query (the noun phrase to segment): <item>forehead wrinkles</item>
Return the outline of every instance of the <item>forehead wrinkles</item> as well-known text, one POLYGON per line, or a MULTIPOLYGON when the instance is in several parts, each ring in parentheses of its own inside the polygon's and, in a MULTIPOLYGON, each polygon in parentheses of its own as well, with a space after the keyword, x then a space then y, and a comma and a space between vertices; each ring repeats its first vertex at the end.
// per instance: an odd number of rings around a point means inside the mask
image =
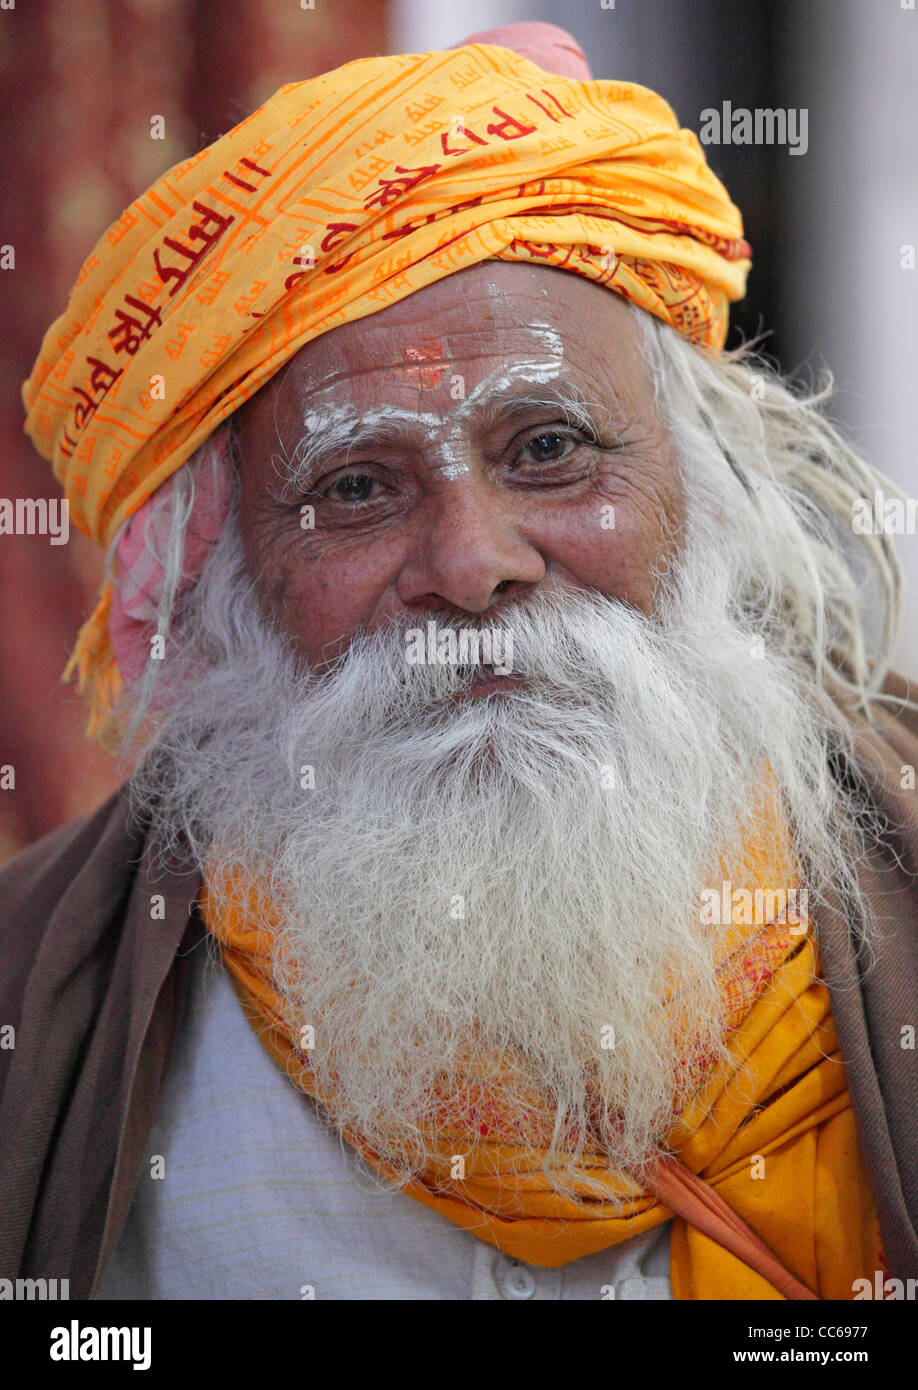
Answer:
POLYGON ((465 372, 477 362, 492 358, 509 364, 541 358, 560 360, 565 357, 565 339, 559 326, 534 315, 528 321, 497 324, 439 327, 436 334, 424 327, 377 326, 374 332, 372 315, 362 337, 348 333, 348 338, 335 340, 335 334, 306 345, 299 358, 300 370, 293 369, 294 380, 299 378, 299 393, 327 391, 339 384, 389 372, 395 380, 406 380, 423 387, 434 386, 450 368, 465 372))

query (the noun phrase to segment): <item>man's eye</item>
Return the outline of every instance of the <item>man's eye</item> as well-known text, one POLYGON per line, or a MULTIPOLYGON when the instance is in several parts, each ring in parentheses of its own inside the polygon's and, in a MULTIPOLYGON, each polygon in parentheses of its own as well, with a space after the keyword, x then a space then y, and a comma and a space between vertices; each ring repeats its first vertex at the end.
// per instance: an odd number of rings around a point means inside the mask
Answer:
POLYGON ((372 491, 378 480, 370 475, 355 474, 341 476, 325 491, 324 496, 331 499, 347 503, 365 502, 371 499, 372 491))
POLYGON ((519 458, 529 453, 535 463, 556 462, 567 458, 580 441, 576 437, 553 430, 541 431, 527 441, 520 453, 519 458))

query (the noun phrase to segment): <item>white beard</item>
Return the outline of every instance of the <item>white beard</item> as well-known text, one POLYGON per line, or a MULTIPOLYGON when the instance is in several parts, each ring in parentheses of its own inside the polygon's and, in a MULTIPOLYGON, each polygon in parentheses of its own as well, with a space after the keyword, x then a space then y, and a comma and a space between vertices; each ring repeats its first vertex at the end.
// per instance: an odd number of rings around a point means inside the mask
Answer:
POLYGON ((815 891, 846 872, 837 830, 848 814, 825 770, 827 722, 809 679, 787 658, 753 659, 753 628, 731 610, 732 572, 713 547, 687 552, 652 621, 615 599, 548 588, 499 611, 500 627, 513 630, 513 668, 528 680, 480 699, 450 700, 471 674, 451 666, 406 666, 404 632, 393 626, 355 639, 333 672, 310 676, 263 620, 244 576, 238 536, 232 526, 221 541, 184 628, 189 674, 135 784, 138 798, 164 838, 182 833, 217 875, 240 868, 281 909, 275 965, 292 1029, 316 1028, 310 1059, 320 1088, 335 1085, 334 1122, 355 1132, 406 1175, 425 1168, 437 1148, 435 1112, 473 1070, 503 1069, 504 1140, 532 1131, 533 1103, 548 1115, 548 1161, 564 1180, 597 1127, 612 1167, 632 1168, 661 1144, 699 1077, 678 1067, 689 1019, 693 1050, 718 1056, 725 1038, 714 956, 723 933, 701 923, 700 891, 720 884, 719 858, 735 863, 742 823, 760 792, 764 758, 776 775, 815 891), (666 1008, 666 988, 679 987, 681 1009, 666 1008))

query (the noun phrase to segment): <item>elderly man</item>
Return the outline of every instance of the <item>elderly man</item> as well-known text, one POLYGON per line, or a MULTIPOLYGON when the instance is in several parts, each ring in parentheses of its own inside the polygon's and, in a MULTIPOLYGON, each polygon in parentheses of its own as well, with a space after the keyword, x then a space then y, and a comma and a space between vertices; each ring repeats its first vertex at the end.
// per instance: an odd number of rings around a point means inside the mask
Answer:
POLYGON ((97 246, 25 389, 31 434, 62 480, 76 523, 110 549, 109 578, 72 661, 92 702, 92 727, 134 761, 125 788, 95 815, 27 850, 3 876, 6 1050, 1 1132, 3 1274, 69 1278, 71 1296, 166 1298, 900 1298, 918 1275, 914 1030, 918 997, 916 731, 906 682, 888 674, 899 604, 899 570, 886 536, 852 534, 852 507, 883 485, 824 419, 750 354, 723 354, 728 301, 741 295, 750 260, 738 213, 663 100, 633 85, 592 80, 572 40, 547 26, 522 26, 436 53, 364 60, 290 88, 139 198, 97 246))

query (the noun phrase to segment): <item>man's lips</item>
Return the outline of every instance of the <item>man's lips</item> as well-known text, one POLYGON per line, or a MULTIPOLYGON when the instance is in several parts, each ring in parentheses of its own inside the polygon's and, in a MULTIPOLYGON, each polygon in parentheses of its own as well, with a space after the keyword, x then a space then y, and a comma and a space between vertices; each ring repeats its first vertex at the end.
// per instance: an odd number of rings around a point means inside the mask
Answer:
POLYGON ((499 674, 492 669, 488 669, 485 674, 480 677, 468 688, 457 693, 457 698, 471 697, 475 698, 493 693, 498 690, 508 688, 525 682, 525 677, 518 673, 499 674))

